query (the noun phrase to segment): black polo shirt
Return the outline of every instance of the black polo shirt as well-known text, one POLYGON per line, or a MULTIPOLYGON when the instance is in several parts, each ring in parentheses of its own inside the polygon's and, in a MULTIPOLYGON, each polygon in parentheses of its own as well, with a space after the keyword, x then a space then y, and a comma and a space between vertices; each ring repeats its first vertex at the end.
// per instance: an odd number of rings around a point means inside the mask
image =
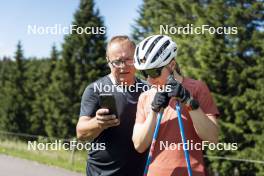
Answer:
POLYGON ((82 96, 80 116, 87 116, 94 117, 97 110, 100 108, 99 103, 99 94, 104 93, 109 93, 109 88, 111 88, 111 92, 114 96, 117 103, 117 113, 120 120, 120 125, 118 126, 109 128, 105 130, 96 138, 92 142, 95 144, 100 144, 104 143, 105 147, 105 150, 93 150, 89 151, 87 163, 87 176, 142 176, 145 165, 146 158, 147 156, 147 152, 141 154, 136 151, 133 144, 132 139, 133 128, 135 123, 137 103, 139 97, 147 85, 139 79, 136 79, 136 84, 143 88, 133 88, 125 90, 120 91, 120 87, 116 87, 112 82, 109 76, 106 76, 87 86, 82 96), (113 86, 115 88, 112 90, 113 86))

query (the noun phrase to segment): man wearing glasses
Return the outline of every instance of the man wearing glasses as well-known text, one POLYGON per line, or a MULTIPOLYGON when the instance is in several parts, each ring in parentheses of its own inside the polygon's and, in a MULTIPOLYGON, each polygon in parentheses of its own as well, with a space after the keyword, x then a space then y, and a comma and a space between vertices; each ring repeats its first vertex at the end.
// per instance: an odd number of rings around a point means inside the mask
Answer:
POLYGON ((135 44, 126 36, 114 36, 107 45, 106 58, 111 70, 110 74, 101 78, 93 83, 87 86, 83 94, 81 104, 80 117, 76 129, 78 138, 85 140, 89 139, 94 143, 101 144, 105 144, 105 150, 93 150, 89 152, 86 171, 88 176, 95 176, 99 175, 108 176, 141 176, 143 173, 146 157, 146 153, 140 154, 134 148, 132 140, 133 127, 135 122, 137 102, 139 96, 143 90, 138 88, 137 91, 120 91, 118 88, 111 90, 110 94, 114 95, 117 105, 117 113, 118 119, 114 114, 109 114, 109 110, 100 107, 99 102, 99 95, 106 92, 101 92, 95 89, 95 84, 109 85, 113 87, 116 85, 119 87, 132 86, 139 83, 144 84, 141 80, 135 77, 135 70, 133 58, 135 49, 135 44))

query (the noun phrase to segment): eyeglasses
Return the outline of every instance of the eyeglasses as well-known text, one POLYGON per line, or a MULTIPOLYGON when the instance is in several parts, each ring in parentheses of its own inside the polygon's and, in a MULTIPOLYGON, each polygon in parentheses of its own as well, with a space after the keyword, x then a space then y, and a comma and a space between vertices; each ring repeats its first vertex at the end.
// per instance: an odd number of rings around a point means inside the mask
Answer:
POLYGON ((144 70, 141 71, 144 77, 147 78, 148 76, 152 78, 156 78, 160 76, 163 68, 165 67, 159 67, 161 68, 156 68, 152 69, 144 70))
POLYGON ((121 68, 123 66, 128 65, 126 66, 130 66, 134 65, 134 60, 132 59, 124 59, 126 60, 121 59, 110 61, 109 60, 107 57, 109 63, 114 67, 117 68, 121 68))

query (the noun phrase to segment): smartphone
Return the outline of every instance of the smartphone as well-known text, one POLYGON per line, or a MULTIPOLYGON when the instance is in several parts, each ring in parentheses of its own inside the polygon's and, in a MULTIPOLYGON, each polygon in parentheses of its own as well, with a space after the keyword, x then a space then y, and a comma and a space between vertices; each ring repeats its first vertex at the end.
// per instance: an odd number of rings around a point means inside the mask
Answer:
POLYGON ((116 103, 114 95, 110 94, 100 94, 100 101, 99 101, 101 108, 104 108, 109 109, 109 114, 113 114, 116 115, 117 118, 117 112, 116 103))

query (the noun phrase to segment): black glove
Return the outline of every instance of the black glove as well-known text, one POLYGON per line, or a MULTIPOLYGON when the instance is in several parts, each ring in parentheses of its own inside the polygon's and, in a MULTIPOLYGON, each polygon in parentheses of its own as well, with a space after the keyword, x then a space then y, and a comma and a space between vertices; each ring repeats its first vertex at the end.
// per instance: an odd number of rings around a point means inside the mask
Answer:
POLYGON ((160 108, 166 108, 168 106, 170 98, 168 96, 167 92, 157 92, 155 95, 153 100, 151 104, 151 107, 153 111, 158 112, 162 109, 160 108))
POLYGON ((191 100, 191 96, 188 90, 186 89, 177 81, 171 76, 168 78, 167 85, 168 85, 172 86, 171 87, 171 91, 168 92, 168 95, 171 99, 171 97, 175 97, 179 99, 182 103, 186 103, 190 98, 191 100))

